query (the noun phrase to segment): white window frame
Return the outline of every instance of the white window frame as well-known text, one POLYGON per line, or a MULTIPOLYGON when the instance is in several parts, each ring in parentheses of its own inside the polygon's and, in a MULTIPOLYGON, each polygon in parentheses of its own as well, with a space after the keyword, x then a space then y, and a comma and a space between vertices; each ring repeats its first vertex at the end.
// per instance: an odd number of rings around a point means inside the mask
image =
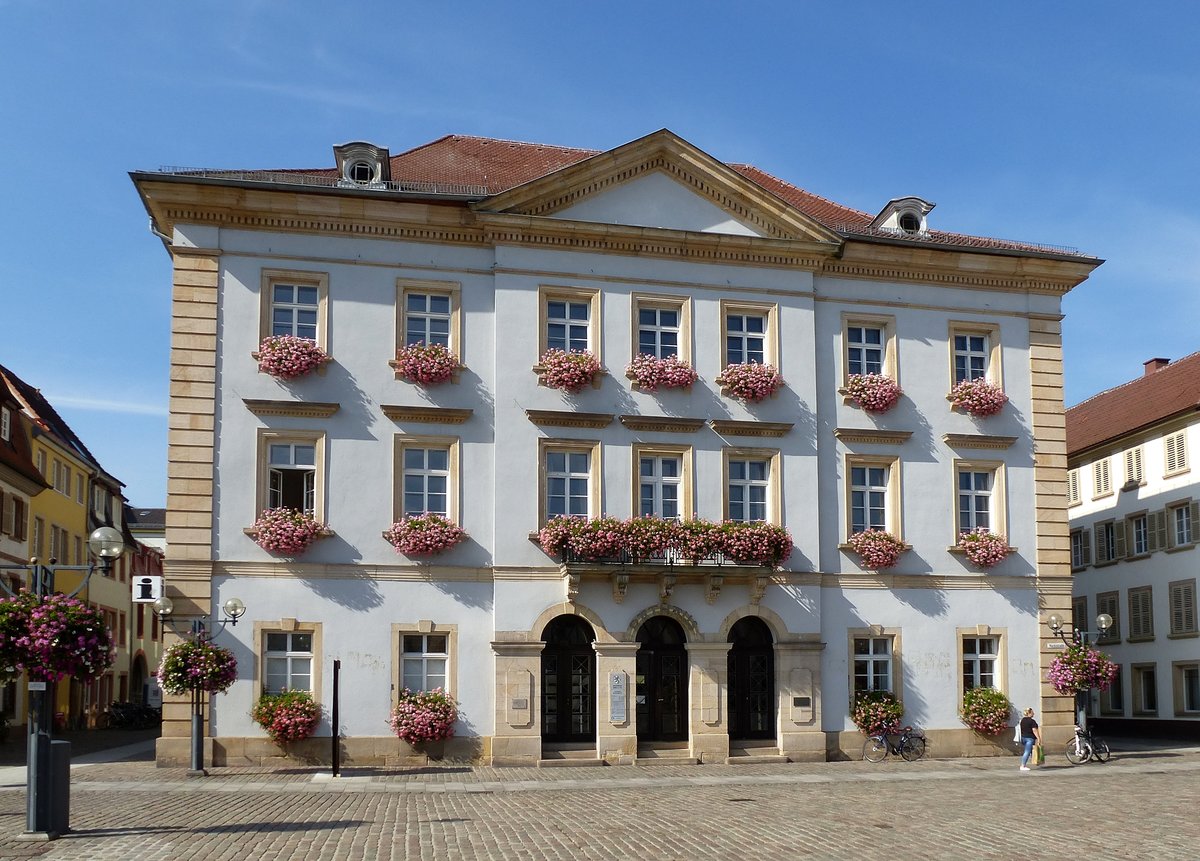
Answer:
MULTIPOLYGON (((586 336, 584 340, 584 348, 602 363, 602 315, 601 294, 598 289, 578 288, 543 285, 539 289, 539 316, 538 353, 539 357, 551 347, 549 332, 549 327, 554 320, 550 317, 550 303, 562 302, 568 305, 567 317, 561 322, 571 326, 569 305, 584 305, 587 309, 587 319, 585 323, 586 336)), ((573 339, 568 328, 564 346, 569 350, 573 339)))
MULTIPOLYGON (((317 702, 321 702, 323 653, 323 627, 321 622, 306 622, 291 618, 274 620, 255 620, 253 629, 258 658, 259 677, 256 681, 259 695, 273 691, 268 691, 267 680, 267 663, 268 657, 267 634, 310 635, 311 652, 305 653, 301 651, 290 651, 281 654, 288 659, 288 681, 292 680, 291 659, 309 657, 311 661, 310 666, 310 686, 309 691, 317 702)), ((157 617, 150 613, 152 622, 157 622, 157 617)), ((151 634, 153 639, 156 633, 153 628, 151 634)), ((277 656, 281 653, 270 653, 277 656)))
POLYGON ((1139 663, 1130 663, 1133 701, 1132 706, 1132 715, 1137 716, 1157 716, 1159 712, 1157 681, 1157 664, 1151 662, 1139 663), (1147 692, 1154 699, 1152 704, 1147 703, 1147 692), (1150 683, 1146 683, 1149 677, 1150 683))
MULTIPOLYGON (((423 663, 431 657, 445 661, 445 683, 443 688, 449 695, 454 696, 457 689, 458 626, 454 624, 435 624, 429 620, 392 624, 392 705, 396 704, 399 694, 404 688, 404 663, 406 654, 411 655, 410 660, 416 660, 419 654, 423 663), (427 637, 445 637, 446 651, 437 653, 425 651, 405 653, 404 636, 423 637, 423 645, 427 645, 427 637)), ((429 674, 423 665, 422 678, 427 682, 429 674)))
POLYGON ((1006 491, 1006 471, 1001 461, 956 461, 954 465, 954 544, 960 532, 969 531, 977 526, 985 526, 990 532, 1001 535, 1007 535, 1006 491), (975 475, 986 474, 989 478, 989 490, 982 491, 974 487, 975 475), (988 510, 985 524, 979 524, 978 502, 986 498, 988 510), (971 526, 963 526, 964 500, 968 503, 971 526), (972 488, 962 488, 963 475, 972 475, 972 488))
POLYGON ((860 467, 873 468, 883 467, 885 471, 885 484, 880 486, 885 491, 884 507, 885 515, 884 530, 903 542, 903 527, 899 500, 901 499, 901 467, 899 458, 895 456, 875 456, 852 454, 846 454, 844 462, 844 483, 845 491, 844 526, 846 538, 855 534, 854 521, 854 494, 856 487, 853 481, 853 470, 860 467))
POLYGON ((981 687, 1004 690, 1003 668, 1005 664, 1004 640, 1003 633, 988 626, 979 626, 973 629, 958 629, 958 643, 960 654, 960 695, 969 689, 981 687), (983 651, 983 645, 990 642, 992 649, 983 651), (968 648, 968 642, 974 643, 974 650, 968 648), (968 685, 968 671, 971 676, 971 684, 968 685))
POLYGON ((1149 512, 1141 512, 1129 515, 1124 523, 1127 531, 1127 558, 1145 556, 1150 554, 1152 550, 1152 538, 1149 512))
POLYGON ((569 510, 569 483, 571 476, 585 476, 588 483, 586 494, 587 512, 581 515, 567 515, 591 519, 597 517, 601 511, 601 478, 603 474, 601 460, 601 442, 596 440, 539 439, 538 456, 539 484, 539 506, 538 519, 539 525, 545 525, 551 517, 549 511, 550 505, 549 482, 552 477, 565 479, 568 483, 567 506, 569 510), (572 473, 568 460, 566 472, 551 475, 548 461, 550 453, 573 454, 585 454, 588 459, 586 472, 572 473))
POLYGON ((1070 531, 1071 553, 1071 564, 1073 569, 1081 569, 1091 565, 1091 530, 1084 527, 1070 531))
POLYGON ((653 496, 653 511, 651 516, 663 517, 663 488, 669 486, 675 489, 677 515, 673 519, 680 520, 688 518, 694 510, 692 498, 692 450, 690 446, 667 446, 652 444, 635 444, 632 449, 633 461, 633 506, 631 510, 638 516, 646 516, 642 509, 643 497, 643 485, 651 485, 653 496), (679 473, 672 477, 664 477, 661 473, 661 462, 669 457, 679 461, 679 473), (655 474, 648 477, 641 475, 642 459, 654 459, 655 474))
POLYGON ((1200 716, 1200 663, 1193 659, 1173 662, 1172 667, 1174 709, 1176 717, 1195 717, 1200 716))
MULTIPOLYGON (((398 520, 405 516, 405 477, 410 473, 405 465, 407 451, 411 449, 428 451, 434 449, 447 451, 447 469, 443 471, 425 469, 419 473, 426 476, 441 474, 446 478, 446 510, 443 515, 454 524, 461 524, 460 491, 461 472, 460 465, 461 439, 454 436, 414 436, 398 434, 394 438, 395 485, 393 496, 393 520, 398 520)), ((429 494, 427 480, 425 494, 429 494)))
POLYGON ((765 514, 763 519, 739 518, 740 522, 762 522, 781 525, 781 475, 782 459, 779 449, 734 447, 722 449, 723 519, 734 520, 733 487, 742 488, 742 506, 761 504, 749 502, 750 492, 756 488, 762 488, 765 514), (740 478, 734 478, 733 464, 766 463, 766 479, 751 479, 748 474, 740 478))
POLYGON ((408 329, 410 315, 417 315, 428 318, 443 318, 448 321, 447 346, 461 364, 465 364, 464 353, 466 349, 462 334, 461 286, 458 282, 398 279, 396 283, 397 295, 396 348, 409 346, 408 329), (424 295, 428 307, 428 297, 437 296, 447 298, 449 309, 446 314, 424 311, 408 311, 409 296, 424 295))
POLYGON ((323 431, 301 430, 275 430, 259 429, 257 441, 257 462, 256 517, 264 510, 271 507, 271 482, 270 445, 310 445, 314 447, 314 464, 311 471, 312 477, 313 517, 320 522, 326 522, 325 501, 325 460, 326 436, 323 431))
POLYGON ((847 630, 848 680, 849 699, 852 704, 858 691, 858 666, 859 660, 866 664, 866 686, 863 690, 887 690, 899 697, 903 689, 901 674, 902 664, 901 634, 899 628, 873 627, 847 630), (876 681, 879 674, 874 669, 880 664, 886 673, 886 687, 878 686, 876 681), (860 656, 856 652, 856 640, 867 640, 868 652, 860 656), (880 640, 886 644, 886 652, 878 652, 880 640))
POLYGON ((949 321, 948 328, 949 373, 951 388, 962 379, 958 373, 958 359, 960 355, 966 357, 975 356, 982 357, 984 366, 981 374, 975 374, 968 368, 968 377, 973 379, 982 378, 998 387, 1003 387, 1002 356, 999 325, 981 322, 959 321, 949 321), (983 338, 983 350, 972 350, 968 340, 968 349, 964 351, 958 349, 956 340, 961 337, 970 338, 983 338))
POLYGON ((6 441, 10 441, 11 437, 11 410, 7 407, 0 407, 0 440, 6 441))
POLYGON ((692 357, 691 298, 636 293, 631 295, 631 358, 635 358, 643 353, 641 341, 641 333, 644 329, 656 332, 654 356, 664 359, 660 333, 674 331, 676 335, 676 355, 679 360, 693 366, 692 357), (658 323, 644 325, 641 321, 641 311, 674 311, 677 315, 677 327, 665 327, 658 323))
POLYGON ((1166 506, 1168 547, 1172 549, 1179 548, 1189 548, 1194 546, 1196 540, 1197 520, 1197 503, 1190 500, 1178 502, 1166 506))
MULTIPOLYGON (((317 292, 315 334, 315 343, 327 354, 331 354, 328 335, 328 294, 329 276, 325 273, 299 270, 263 269, 261 273, 260 314, 259 342, 274 333, 275 286, 315 288, 317 292)), ((297 325, 293 314, 291 333, 295 333, 297 325)), ((292 303, 289 307, 311 307, 307 304, 292 303)))
POLYGON ((778 306, 773 303, 759 303, 724 300, 720 302, 721 343, 720 348, 721 368, 734 363, 729 351, 729 341, 732 336, 741 339, 742 363, 753 361, 748 355, 747 338, 759 334, 742 332, 731 332, 729 325, 730 317, 763 317, 763 332, 762 363, 779 368, 778 306))

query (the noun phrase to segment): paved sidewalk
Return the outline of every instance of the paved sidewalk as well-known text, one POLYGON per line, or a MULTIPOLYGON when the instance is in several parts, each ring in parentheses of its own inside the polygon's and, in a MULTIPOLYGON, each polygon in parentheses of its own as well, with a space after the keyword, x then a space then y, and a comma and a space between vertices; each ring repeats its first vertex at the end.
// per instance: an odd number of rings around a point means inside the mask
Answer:
POLYGON ((761 765, 637 766, 538 769, 449 766, 441 768, 348 769, 336 780, 311 768, 218 768, 208 777, 188 777, 184 769, 156 769, 148 751, 133 754, 141 760, 85 764, 72 773, 71 834, 48 844, 16 840, 24 825, 24 788, 0 788, 0 858, 51 861, 235 861, 356 861, 360 859, 503 859, 707 861, 812 858, 838 861, 1037 858, 1069 852, 1073 856, 1195 861, 1200 843, 1200 750, 1193 747, 1118 752, 1110 763, 1071 767, 1059 752, 1041 769, 1021 774, 1014 758, 761 765))

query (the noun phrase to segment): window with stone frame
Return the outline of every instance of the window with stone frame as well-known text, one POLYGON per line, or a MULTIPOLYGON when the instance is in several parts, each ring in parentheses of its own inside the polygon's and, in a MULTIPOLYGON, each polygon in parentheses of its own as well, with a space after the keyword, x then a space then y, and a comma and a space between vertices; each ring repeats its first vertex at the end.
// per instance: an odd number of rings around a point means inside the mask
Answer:
POLYGON ((1130 588, 1127 593, 1129 609, 1127 637, 1129 641, 1146 641, 1154 639, 1153 621, 1152 586, 1145 586, 1136 588, 1130 588))
POLYGON ((288 690, 313 692, 314 648, 314 635, 312 631, 266 631, 263 635, 263 692, 273 694, 288 690))
POLYGON ((1119 529, 1115 521, 1111 520, 1095 524, 1093 528, 1095 539, 1095 564, 1114 562, 1125 555, 1125 539, 1123 525, 1119 529))
POLYGON ((1085 567, 1091 564, 1091 536, 1089 530, 1083 528, 1070 531, 1071 566, 1076 569, 1085 567))
POLYGON ((1196 578, 1170 582, 1168 586, 1169 594, 1170 635, 1175 636, 1195 636, 1198 632, 1197 623, 1196 578))
POLYGON ((1107 614, 1112 618, 1112 624, 1099 638, 1098 642, 1108 643, 1119 642, 1121 638, 1119 592, 1111 591, 1096 595, 1096 615, 1107 614))
POLYGON ((1131 673, 1133 700, 1133 715, 1158 716, 1158 702, 1156 664, 1152 663, 1137 663, 1131 665, 1131 673))
POLYGON ((962 674, 963 691, 979 687, 998 688, 996 671, 999 652, 999 638, 994 636, 962 636, 962 674))
POLYGON ((894 693, 893 678, 893 636, 875 636, 854 637, 852 641, 853 693, 872 691, 888 691, 894 693))
POLYGON ((410 691, 427 691, 437 689, 447 689, 449 661, 449 636, 444 633, 405 633, 401 638, 402 687, 410 691))
POLYGON ((1112 492, 1111 482, 1110 463, 1109 458, 1105 457, 1093 463, 1093 498, 1098 498, 1107 495, 1112 492))
POLYGON ((1100 693, 1099 704, 1099 710, 1102 715, 1120 716, 1124 714, 1124 671, 1118 664, 1118 672, 1108 689, 1100 693))
POLYGON ((1166 530, 1168 549, 1192 546, 1195 542, 1195 532, 1197 524, 1200 519, 1200 503, 1186 500, 1166 506, 1166 530))
POLYGON ((1124 474, 1124 487, 1134 487, 1143 483, 1142 447, 1136 446, 1123 452, 1124 474))
POLYGON ((1175 715, 1179 717, 1195 717, 1200 716, 1200 663, 1192 659, 1173 663, 1172 668, 1175 715))
POLYGON ((1180 431, 1164 436, 1164 452, 1165 476, 1170 476, 1188 471, 1188 459, 1186 429, 1180 431))

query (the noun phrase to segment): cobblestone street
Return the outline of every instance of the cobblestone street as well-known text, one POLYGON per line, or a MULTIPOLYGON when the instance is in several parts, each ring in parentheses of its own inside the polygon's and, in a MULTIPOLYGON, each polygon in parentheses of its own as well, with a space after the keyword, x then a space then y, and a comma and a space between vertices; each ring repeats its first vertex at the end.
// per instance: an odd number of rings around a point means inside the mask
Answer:
POLYGON ((1057 856, 1195 860, 1200 852, 1200 754, 1158 751, 1120 755, 1108 764, 1072 768, 1063 760, 1027 774, 1018 773, 1015 759, 749 766, 690 766, 535 769, 454 768, 350 771, 336 781, 308 770, 218 769, 204 779, 142 761, 94 765, 73 772, 71 834, 51 843, 18 841, 25 824, 24 790, 0 787, 0 857, 69 861, 204 859, 713 859, 1007 859, 1057 856))

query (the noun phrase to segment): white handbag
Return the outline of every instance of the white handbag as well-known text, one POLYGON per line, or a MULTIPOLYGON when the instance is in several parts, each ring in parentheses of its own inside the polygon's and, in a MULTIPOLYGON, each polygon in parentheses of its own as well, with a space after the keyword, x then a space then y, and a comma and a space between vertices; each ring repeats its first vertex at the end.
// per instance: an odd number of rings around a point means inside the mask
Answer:
POLYGON ((1022 740, 1020 724, 1018 723, 1014 729, 1014 743, 1020 744, 1022 740))

